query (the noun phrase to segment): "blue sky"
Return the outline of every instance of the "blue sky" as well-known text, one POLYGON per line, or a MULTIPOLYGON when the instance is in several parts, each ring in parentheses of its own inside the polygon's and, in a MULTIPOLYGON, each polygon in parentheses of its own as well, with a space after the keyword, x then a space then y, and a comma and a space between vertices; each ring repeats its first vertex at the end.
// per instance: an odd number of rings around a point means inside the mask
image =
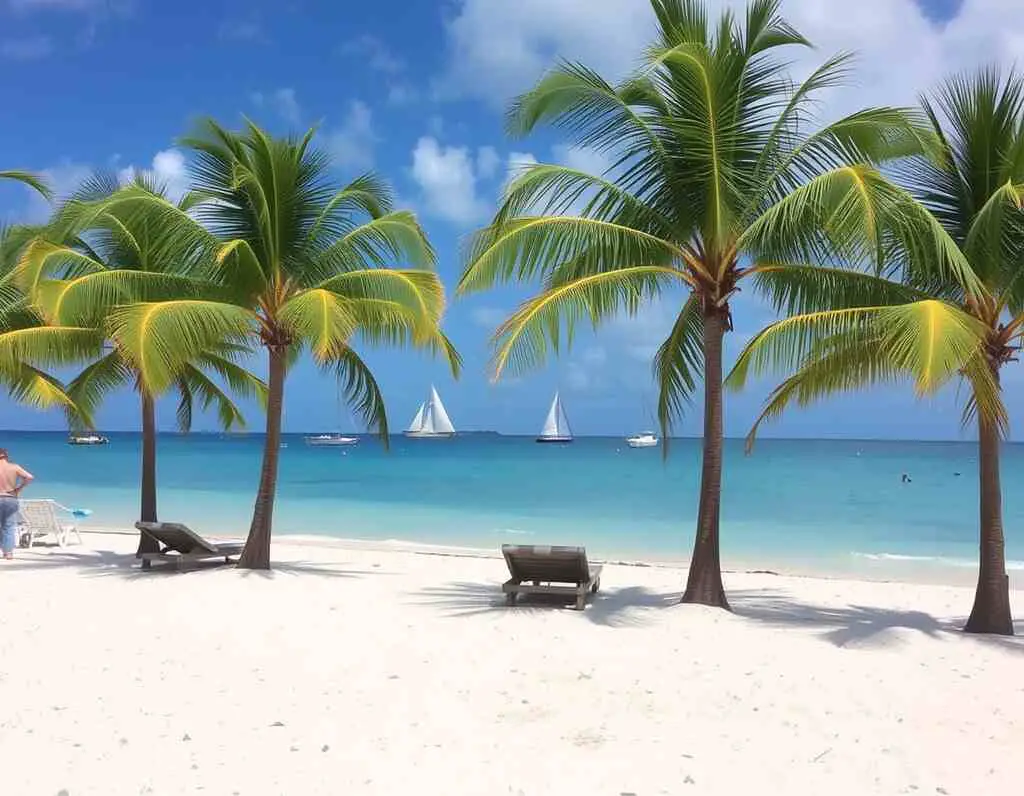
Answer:
MULTIPOLYGON (((419 213, 439 253, 439 269, 449 285, 459 273, 458 241, 491 212, 510 168, 527 159, 552 160, 600 167, 600 155, 567 147, 551 133, 511 142, 502 133, 501 111, 508 98, 529 85, 556 56, 583 60, 613 77, 629 68, 646 39, 650 21, 647 0, 407 0, 400 4, 331 2, 327 0, 216 0, 170 3, 153 0, 0 0, 0 167, 42 170, 63 194, 96 167, 152 170, 175 190, 186 184, 187 154, 173 146, 194 120, 207 114, 234 125, 246 114, 278 133, 319 124, 319 144, 333 155, 340 181, 372 167, 392 181, 401 203, 419 213)), ((576 347, 546 369, 491 386, 487 376, 487 338, 497 321, 526 294, 508 289, 454 303, 446 327, 466 359, 465 375, 456 384, 440 364, 411 352, 369 352, 387 398, 393 427, 405 426, 432 382, 438 386, 456 426, 532 434, 540 425, 554 389, 561 389, 576 432, 622 434, 649 425, 655 395, 649 374, 650 355, 674 317, 669 300, 578 339, 576 347)), ((1023 54, 1024 28, 1017 0, 862 0, 837 13, 835 0, 785 0, 785 14, 820 47, 794 62, 797 73, 836 50, 853 49, 861 54, 856 83, 826 97, 824 113, 833 115, 869 104, 907 104, 949 72, 975 66, 988 59, 1009 63, 1023 54)), ((961 437, 956 390, 922 404, 905 387, 846 397, 791 415, 767 430, 771 435, 942 438, 961 437)), ((306 362, 289 376, 285 424, 292 431, 355 427, 350 417, 338 417, 334 386, 306 362)), ((732 354, 772 316, 755 298, 743 293, 736 302, 732 354)), ((745 434, 770 384, 727 398, 727 434, 745 434)), ((39 219, 46 205, 18 187, 0 187, 0 219, 39 219)), ((4 398, 0 400, 0 428, 60 428, 61 417, 23 409, 4 398)), ((99 418, 106 429, 137 428, 135 400, 130 394, 113 397, 99 418)), ((1024 377, 1011 370, 1006 379, 1011 411, 1024 391, 1024 377)), ((160 410, 162 428, 173 427, 173 402, 165 401, 160 410)), ((700 433, 697 411, 683 423, 682 433, 700 433)), ((249 427, 261 429, 263 419, 252 409, 249 427)), ((211 418, 200 418, 197 428, 214 428, 211 418)))

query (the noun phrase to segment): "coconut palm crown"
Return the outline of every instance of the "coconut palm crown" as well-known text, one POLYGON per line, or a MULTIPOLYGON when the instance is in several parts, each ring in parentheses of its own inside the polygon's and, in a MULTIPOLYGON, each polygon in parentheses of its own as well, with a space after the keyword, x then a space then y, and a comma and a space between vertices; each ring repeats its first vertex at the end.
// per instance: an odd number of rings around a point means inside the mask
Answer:
MULTIPOLYGON (((494 375, 538 365, 569 341, 580 321, 596 326, 622 313, 635 314, 650 300, 680 300, 675 322, 653 360, 659 419, 665 440, 704 380, 703 460, 696 537, 684 600, 728 608, 721 578, 719 543, 723 433, 723 338, 733 325, 731 298, 747 283, 771 297, 842 282, 856 296, 872 287, 838 264, 879 258, 887 242, 935 238, 935 222, 878 171, 883 161, 921 151, 929 142, 906 112, 892 108, 865 109, 823 126, 814 117, 816 95, 843 83, 851 60, 844 54, 827 60, 800 84, 793 84, 778 52, 811 45, 779 15, 780 0, 753 0, 740 19, 726 11, 713 23, 699 0, 652 0, 658 35, 635 74, 615 85, 581 64, 560 64, 509 108, 507 127, 518 136, 548 123, 567 135, 573 145, 600 151, 612 164, 603 174, 591 174, 560 164, 528 166, 511 184, 492 223, 469 240, 459 290, 465 294, 504 282, 540 280, 542 290, 500 325, 495 336, 494 375)), ((940 251, 929 267, 941 272, 962 267, 954 253, 940 251)))
POLYGON ((874 280, 874 305, 866 301, 856 308, 830 312, 814 311, 822 302, 807 301, 807 296, 792 296, 787 309, 797 314, 770 327, 750 343, 731 379, 738 387, 750 372, 760 373, 780 366, 794 372, 772 394, 749 439, 763 420, 777 417, 791 404, 805 405, 837 392, 883 382, 913 379, 919 392, 931 393, 961 376, 966 382, 963 422, 977 424, 979 444, 980 568, 975 600, 964 630, 971 632, 1013 634, 1005 556, 1000 475, 1000 437, 1009 427, 1000 382, 1001 370, 1016 360, 1024 336, 1024 78, 1017 72, 1004 77, 992 69, 954 78, 921 103, 940 146, 935 157, 910 159, 898 169, 899 180, 941 224, 944 247, 957 246, 970 270, 939 273, 920 268, 920 261, 894 249, 874 280), (923 326, 901 328, 899 320, 917 311, 932 320, 923 326), (894 356, 902 351, 913 352, 910 357, 894 356))
POLYGON ((313 146, 314 129, 299 137, 273 138, 252 122, 236 133, 209 119, 181 143, 191 150, 193 186, 204 201, 188 212, 129 187, 111 201, 157 210, 177 239, 214 252, 212 277, 221 287, 221 295, 212 301, 135 304, 117 317, 130 350, 146 377, 167 384, 184 352, 207 350, 212 343, 252 341, 266 352, 268 393, 265 450, 249 538, 238 565, 249 568, 270 568, 270 543, 277 478, 285 381, 289 365, 307 351, 319 367, 336 376, 350 404, 387 444, 388 428, 384 398, 372 372, 354 345, 410 346, 442 354, 457 374, 460 358, 440 329, 445 302, 432 248, 412 212, 393 209, 390 189, 375 174, 362 175, 340 189, 334 185, 328 156, 313 146), (157 328, 185 337, 183 349, 160 345, 146 331, 157 328))

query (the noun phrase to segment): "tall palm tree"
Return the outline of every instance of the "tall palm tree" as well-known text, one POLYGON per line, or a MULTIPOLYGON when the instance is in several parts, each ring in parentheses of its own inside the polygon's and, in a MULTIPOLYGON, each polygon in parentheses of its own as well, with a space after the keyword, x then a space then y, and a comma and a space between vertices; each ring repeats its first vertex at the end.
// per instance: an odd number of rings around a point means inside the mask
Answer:
MULTIPOLYGON (((456 373, 460 357, 439 329, 445 301, 442 285, 434 269, 434 253, 412 213, 393 210, 390 191, 378 177, 367 173, 339 190, 331 184, 329 157, 312 147, 313 129, 301 137, 274 138, 250 122, 242 132, 228 131, 210 119, 183 143, 192 149, 194 187, 207 201, 188 213, 136 190, 121 195, 118 202, 140 203, 161 210, 180 240, 214 248, 223 295, 220 301, 161 312, 159 322, 189 331, 194 341, 249 336, 267 351, 268 387, 265 448, 250 533, 238 566, 268 569, 279 456, 283 397, 288 366, 306 349, 321 368, 335 375, 348 398, 369 426, 387 440, 388 428, 384 400, 373 374, 353 346, 358 339, 368 344, 407 345, 443 353, 456 373), (393 267, 407 261, 415 268, 393 267)), ((134 357, 166 378, 180 353, 144 344, 139 336, 154 320, 155 305, 139 304, 119 317, 134 357)))
MULTIPOLYGON (((703 460, 696 537, 683 601, 729 608, 721 578, 719 531, 723 446, 723 339, 734 323, 729 302, 744 282, 797 285, 811 272, 839 273, 833 258, 872 248, 877 222, 888 214, 904 215, 906 201, 872 164, 921 149, 919 133, 900 109, 865 109, 811 132, 816 95, 843 82, 850 61, 844 54, 828 60, 799 85, 792 84, 776 53, 787 47, 806 47, 810 44, 779 15, 780 0, 753 0, 741 23, 727 11, 712 25, 700 0, 651 0, 659 32, 636 75, 615 86, 579 63, 559 65, 510 107, 507 125, 511 134, 522 135, 547 122, 566 132, 575 145, 605 152, 613 164, 602 176, 560 165, 533 165, 512 183, 491 225, 471 238, 459 290, 464 293, 508 281, 542 280, 542 292, 522 305, 495 333, 495 374, 542 363, 549 347, 556 351, 580 320, 596 325, 622 312, 633 314, 652 298, 685 294, 672 329, 654 358, 660 425, 665 438, 704 378, 703 460)), ((894 234, 927 234, 927 225, 907 218, 894 234)))
POLYGON ((977 422, 979 451, 980 567, 974 604, 964 629, 969 632, 1013 634, 1005 553, 1000 476, 1000 441, 1008 420, 999 381, 1002 369, 1017 358, 1024 334, 1024 76, 1012 72, 1004 80, 996 69, 950 79, 923 107, 940 145, 936 158, 915 158, 899 169, 901 181, 937 219, 945 233, 945 245, 958 247, 969 270, 970 281, 923 272, 917 259, 902 251, 890 252, 891 263, 874 278, 875 306, 816 286, 793 298, 788 307, 799 314, 770 327, 752 341, 738 362, 732 381, 740 386, 751 369, 756 373, 777 365, 797 370, 772 395, 759 421, 778 416, 790 403, 806 404, 838 391, 912 376, 920 392, 933 392, 961 373, 969 384, 963 422, 977 422), (912 312, 927 312, 934 322, 904 336, 905 351, 939 352, 930 359, 942 363, 928 370, 925 360, 901 359, 900 349, 877 343, 900 335, 898 319, 912 312), (813 310, 840 301, 846 306, 839 321, 835 312, 813 310))
MULTIPOLYGON (((36 308, 52 327, 92 327, 105 342, 104 350, 66 386, 73 407, 68 416, 72 424, 90 426, 95 412, 108 393, 127 386, 136 392, 140 403, 142 434, 140 521, 157 521, 156 454, 157 450, 156 399, 169 389, 178 394, 178 426, 183 432, 191 428, 193 404, 198 400, 203 408, 214 407, 224 428, 245 425, 243 416, 228 394, 211 375, 218 377, 238 395, 264 397, 265 385, 237 363, 247 350, 229 342, 215 342, 186 361, 181 361, 169 384, 158 390, 146 381, 145 374, 122 339, 125 329, 109 322, 119 309, 137 303, 199 300, 218 290, 209 280, 209 252, 187 240, 178 239, 167 227, 164 216, 145 205, 120 204, 108 201, 122 189, 115 175, 97 174, 87 180, 57 212, 45 234, 33 241, 24 252, 19 268, 19 281, 32 297, 36 308)), ((156 201, 167 201, 162 187, 139 175, 132 190, 150 195, 156 201)), ((184 214, 193 210, 201 199, 197 194, 186 194, 175 207, 184 214)), ((153 540, 141 535, 139 552, 152 552, 153 540)), ((171 338, 151 341, 162 346, 177 345, 171 338)))

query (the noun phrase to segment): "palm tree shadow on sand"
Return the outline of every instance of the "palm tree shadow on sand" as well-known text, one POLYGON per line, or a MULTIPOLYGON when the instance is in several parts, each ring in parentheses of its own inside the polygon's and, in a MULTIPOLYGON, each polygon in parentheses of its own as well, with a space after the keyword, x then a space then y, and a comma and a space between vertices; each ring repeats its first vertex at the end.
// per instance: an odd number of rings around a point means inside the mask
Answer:
POLYGON ((569 610, 593 624, 610 627, 639 626, 649 620, 651 610, 667 608, 679 603, 679 592, 660 593, 636 586, 607 589, 590 596, 584 611, 575 612, 565 598, 541 595, 521 596, 514 606, 508 605, 499 584, 478 582, 453 582, 441 586, 424 588, 416 596, 416 602, 438 607, 451 617, 463 617, 491 613, 498 615, 519 615, 563 610, 569 610))
MULTIPOLYGON (((935 639, 959 636, 1024 654, 1024 636, 1008 637, 964 634, 961 629, 964 619, 940 619, 923 611, 890 609, 876 606, 852 605, 837 607, 817 606, 801 602, 776 589, 730 591, 729 597, 734 613, 739 616, 769 625, 804 628, 815 631, 817 637, 837 647, 859 647, 892 645, 895 638, 886 631, 904 629, 919 632, 935 639)), ((1016 628, 1017 634, 1024 634, 1024 621, 1017 621, 1016 628)))
MULTIPOLYGON (((1016 622, 1018 637, 976 636, 961 633, 962 619, 941 619, 922 611, 890 609, 876 606, 853 605, 837 607, 818 606, 799 602, 780 589, 730 590, 729 599, 735 615, 759 623, 781 627, 801 628, 809 631, 816 637, 836 647, 857 647, 893 645, 899 640, 887 631, 902 629, 912 630, 936 639, 960 637, 1024 654, 1024 621, 1016 622)), ((451 617, 464 617, 490 613, 512 615, 531 614, 570 608, 564 599, 534 595, 519 600, 515 606, 507 605, 499 584, 479 582, 453 582, 441 586, 425 588, 416 595, 416 602, 438 607, 451 617)), ((599 626, 614 627, 641 626, 652 619, 651 610, 673 608, 685 614, 690 608, 679 604, 680 592, 659 593, 637 586, 603 590, 589 599, 581 618, 599 626)))
MULTIPOLYGON (((133 554, 127 554, 104 550, 76 551, 67 549, 51 548, 44 555, 23 553, 7 566, 19 570, 72 569, 84 577, 120 577, 131 580, 176 575, 199 575, 216 571, 237 569, 234 564, 225 564, 222 558, 192 562, 178 569, 172 564, 157 563, 150 569, 142 571, 138 557, 133 554)), ((271 570, 240 570, 238 574, 247 577, 273 578, 283 576, 308 575, 331 578, 352 578, 372 574, 386 574, 378 569, 369 570, 352 568, 341 562, 334 564, 324 564, 301 561, 273 562, 271 570)))

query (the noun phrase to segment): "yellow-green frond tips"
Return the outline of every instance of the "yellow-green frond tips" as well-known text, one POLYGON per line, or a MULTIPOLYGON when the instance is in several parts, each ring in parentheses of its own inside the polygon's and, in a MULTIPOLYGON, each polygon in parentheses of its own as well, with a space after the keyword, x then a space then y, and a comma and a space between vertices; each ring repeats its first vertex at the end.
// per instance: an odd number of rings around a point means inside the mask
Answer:
POLYGON ((496 351, 493 362, 493 377, 496 381, 507 368, 518 373, 541 364, 546 360, 549 347, 558 352, 563 337, 570 343, 576 326, 583 320, 594 326, 620 313, 635 314, 644 301, 657 296, 666 287, 680 287, 686 284, 685 274, 671 267, 637 266, 593 274, 561 284, 553 284, 538 296, 526 302, 496 330, 494 340, 496 351))
POLYGON ((168 389, 185 367, 203 352, 215 349, 226 341, 242 341, 252 332, 253 316, 250 311, 236 306, 201 300, 175 300, 134 304, 116 309, 111 313, 108 326, 109 335, 126 359, 139 374, 142 381, 153 394, 159 394, 168 389))

